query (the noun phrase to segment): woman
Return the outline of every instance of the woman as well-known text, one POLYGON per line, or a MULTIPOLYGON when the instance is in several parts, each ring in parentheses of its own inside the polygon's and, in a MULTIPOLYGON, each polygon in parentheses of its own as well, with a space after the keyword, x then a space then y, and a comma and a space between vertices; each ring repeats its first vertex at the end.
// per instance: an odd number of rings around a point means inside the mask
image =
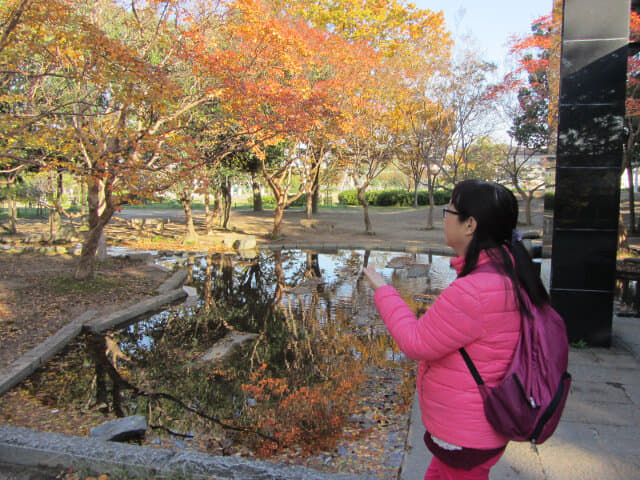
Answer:
POLYGON ((434 456, 424 480, 447 479, 488 479, 490 469, 503 454, 507 440, 494 430, 485 418, 480 393, 458 349, 464 346, 489 388, 502 380, 513 355, 519 335, 521 315, 528 313, 522 296, 527 294, 534 305, 548 304, 549 298, 516 231, 518 205, 515 196, 502 185, 476 180, 467 180, 455 185, 450 205, 443 209, 445 241, 458 256, 450 261, 458 275, 420 319, 415 316, 393 287, 386 285, 381 275, 372 268, 366 268, 364 272, 374 290, 374 302, 391 335, 408 357, 419 361, 417 383, 423 423, 426 429, 425 443, 434 456))

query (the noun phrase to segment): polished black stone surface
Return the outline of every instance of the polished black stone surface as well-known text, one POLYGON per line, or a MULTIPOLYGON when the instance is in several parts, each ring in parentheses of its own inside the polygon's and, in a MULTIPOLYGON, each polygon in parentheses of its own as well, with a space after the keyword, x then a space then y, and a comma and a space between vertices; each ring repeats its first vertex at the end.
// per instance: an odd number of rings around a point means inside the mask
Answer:
POLYGON ((597 230, 560 230, 556 228, 553 235, 553 255, 551 284, 553 288, 596 290, 613 290, 615 286, 616 253, 617 243, 617 231, 597 230))
POLYGON ((606 347, 610 346, 614 296, 613 292, 569 291, 552 288, 552 305, 563 317, 566 323, 570 342, 586 341, 591 345, 606 347))
POLYGON ((615 280, 620 188, 619 177, 625 138, 624 120, 625 110, 627 49, 630 8, 630 0, 564 0, 564 7, 558 133, 556 163, 551 280, 552 303, 564 317, 571 341, 585 340, 594 345, 608 346, 610 342, 615 280))
POLYGON ((619 194, 614 194, 619 190, 618 185, 620 180, 618 167, 600 168, 564 168, 557 165, 556 174, 556 182, 562 186, 555 193, 555 214, 554 223, 556 229, 565 229, 569 228, 582 229, 605 229, 616 230, 618 225, 619 194))
POLYGON ((561 73, 563 79, 560 104, 585 104, 619 102, 626 89, 626 72, 628 49, 628 41, 624 39, 616 39, 614 40, 598 40, 589 42, 579 41, 566 42, 563 47, 566 54, 562 62, 561 73))
MULTIPOLYGON (((560 104, 557 155, 559 163, 567 155, 597 157, 613 154, 621 158, 625 135, 624 124, 624 103, 617 104, 573 105, 560 104)), ((593 165, 599 165, 602 163, 597 159, 592 158, 589 162, 593 165)))

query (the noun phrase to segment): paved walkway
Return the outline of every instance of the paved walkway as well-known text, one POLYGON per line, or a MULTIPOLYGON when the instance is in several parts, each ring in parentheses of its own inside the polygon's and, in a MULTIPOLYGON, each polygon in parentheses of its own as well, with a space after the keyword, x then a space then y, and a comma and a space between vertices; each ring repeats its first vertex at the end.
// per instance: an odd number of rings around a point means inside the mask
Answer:
MULTIPOLYGON (((511 442, 501 460, 492 471, 491 480, 513 479, 532 480, 640 480, 640 318, 615 318, 613 324, 613 344, 611 349, 596 348, 570 349, 569 370, 573 377, 572 387, 562 420, 555 434, 544 444, 538 447, 537 455, 528 444, 511 442)), ((414 401, 407 452, 401 474, 401 480, 422 480, 431 455, 425 448, 422 438, 424 431, 421 423, 418 403, 414 401)))

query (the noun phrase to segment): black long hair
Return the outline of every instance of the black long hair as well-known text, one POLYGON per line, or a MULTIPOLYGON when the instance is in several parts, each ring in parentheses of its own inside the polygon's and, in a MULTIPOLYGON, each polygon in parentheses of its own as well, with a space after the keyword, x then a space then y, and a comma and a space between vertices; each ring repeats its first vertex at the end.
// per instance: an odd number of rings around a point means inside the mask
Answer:
POLYGON ((466 180, 459 183, 454 187, 451 202, 459 213, 458 220, 462 222, 472 216, 477 221, 477 227, 466 252, 464 266, 459 276, 464 276, 470 273, 476 266, 480 252, 485 249, 493 265, 510 279, 522 314, 531 314, 522 298, 521 287, 527 293, 533 305, 540 306, 549 303, 549 296, 540 278, 535 269, 529 254, 519 238, 515 238, 514 233, 516 229, 518 216, 518 203, 513 193, 500 184, 478 180, 466 180))

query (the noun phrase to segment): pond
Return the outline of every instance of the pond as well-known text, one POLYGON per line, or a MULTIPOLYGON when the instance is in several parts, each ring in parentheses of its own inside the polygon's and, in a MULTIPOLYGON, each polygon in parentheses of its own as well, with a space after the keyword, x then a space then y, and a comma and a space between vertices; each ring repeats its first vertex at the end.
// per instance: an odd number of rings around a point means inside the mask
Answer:
MULTIPOLYGON (((418 316, 456 276, 445 256, 342 249, 333 252, 287 250, 261 253, 253 258, 224 254, 205 255, 153 253, 157 263, 170 268, 186 268, 190 274, 186 283, 195 293, 188 301, 103 335, 85 334, 1 400, 5 423, 86 436, 90 428, 117 417, 140 414, 147 418, 150 428, 142 443, 165 448, 197 450, 213 454, 252 456, 305 464, 304 458, 315 458, 317 463, 307 465, 332 471, 340 470, 338 462, 358 447, 369 450, 375 441, 394 442, 395 450, 384 444, 380 449, 388 454, 374 473, 385 479, 401 462, 408 413, 414 393, 414 364, 400 353, 381 322, 372 301, 372 291, 360 273, 364 265, 375 266, 398 291, 418 316), (378 427, 394 422, 403 427, 383 433, 378 427), (224 348, 234 342, 236 348, 224 348)), ((625 295, 637 299, 635 283, 617 291, 617 302, 626 303, 625 295)), ((549 279, 549 260, 542 261, 542 278, 549 279)))
POLYGON ((442 290, 456 277, 447 257, 377 251, 340 250, 331 252, 287 250, 261 253, 252 259, 228 254, 194 255, 157 254, 156 263, 172 268, 187 268, 190 274, 185 284, 196 290, 191 300, 103 335, 84 334, 20 386, 20 399, 36 399, 51 414, 41 429, 86 435, 89 428, 116 417, 138 414, 145 416, 151 429, 143 440, 145 444, 194 449, 210 453, 271 457, 292 449, 304 453, 330 452, 347 433, 354 439, 367 433, 395 410, 406 420, 414 392, 414 365, 396 349, 373 305, 371 289, 360 272, 364 265, 375 266, 394 285, 417 314, 421 314, 442 290), (236 348, 224 349, 229 342, 237 342, 236 348))

